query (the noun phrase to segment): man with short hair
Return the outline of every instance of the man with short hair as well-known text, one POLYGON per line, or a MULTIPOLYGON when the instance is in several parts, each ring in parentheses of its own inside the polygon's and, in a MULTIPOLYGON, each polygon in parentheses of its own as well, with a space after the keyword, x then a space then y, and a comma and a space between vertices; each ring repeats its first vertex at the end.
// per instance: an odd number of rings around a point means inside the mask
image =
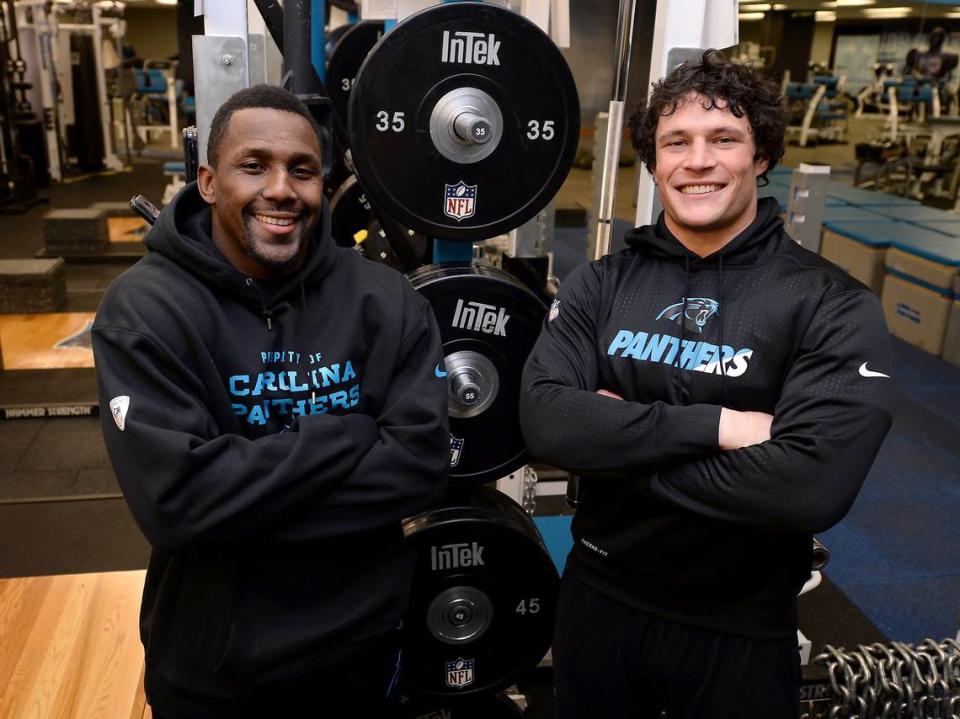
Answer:
POLYGON ((776 199, 757 199, 757 184, 783 156, 784 109, 775 85, 709 51, 696 63, 681 66, 654 87, 648 103, 630 119, 634 145, 657 183, 664 210, 656 224, 629 231, 626 250, 576 268, 563 284, 523 373, 521 423, 532 456, 582 475, 582 498, 573 522, 574 543, 562 583, 553 653, 560 719, 629 718, 709 719, 723 717, 778 719, 799 715, 800 667, 796 641, 798 593, 810 575, 812 535, 838 522, 851 506, 892 420, 888 406, 891 365, 888 334, 879 301, 865 286, 786 236, 776 199))
POLYGON ((384 716, 398 666, 397 628, 408 600, 414 555, 403 543, 400 520, 431 507, 444 495, 448 457, 447 403, 439 333, 430 307, 401 274, 334 245, 322 193, 321 140, 314 120, 298 98, 277 87, 258 86, 238 92, 219 109, 211 125, 207 165, 162 213, 145 239, 148 255, 111 285, 96 316, 93 337, 106 447, 132 513, 153 548, 144 589, 140 628, 146 652, 145 689, 156 717, 340 716, 344 706, 359 716, 384 716))

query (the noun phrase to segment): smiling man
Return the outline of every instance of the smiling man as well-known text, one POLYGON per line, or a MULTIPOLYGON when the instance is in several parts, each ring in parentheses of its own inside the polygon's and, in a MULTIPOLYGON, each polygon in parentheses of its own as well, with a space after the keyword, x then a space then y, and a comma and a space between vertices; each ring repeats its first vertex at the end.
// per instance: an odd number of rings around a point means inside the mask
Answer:
POLYGON ((797 647, 797 595, 811 572, 812 535, 837 523, 850 507, 891 424, 889 338, 879 301, 868 288, 786 236, 776 199, 757 199, 757 185, 784 155, 784 109, 776 85, 710 51, 697 63, 683 65, 654 86, 648 102, 630 118, 633 143, 657 183, 664 209, 656 224, 629 231, 626 250, 578 267, 564 282, 524 370, 521 400, 521 424, 532 456, 581 475, 581 502, 573 521, 574 544, 563 576, 553 654, 559 719, 656 719, 665 711, 668 719, 793 719, 799 715, 800 668, 797 647))
POLYGON ((280 88, 256 85, 229 98, 212 120, 207 163, 164 211, 145 239, 149 253, 107 290, 92 330, 104 437, 115 472, 136 521, 153 547, 141 608, 141 633, 146 652, 145 689, 155 717, 386 716, 398 667, 398 627, 407 602, 414 558, 401 539, 400 520, 433 506, 444 495, 449 451, 446 390, 439 333, 430 307, 401 274, 334 245, 322 192, 321 141, 317 125, 300 100, 280 88))

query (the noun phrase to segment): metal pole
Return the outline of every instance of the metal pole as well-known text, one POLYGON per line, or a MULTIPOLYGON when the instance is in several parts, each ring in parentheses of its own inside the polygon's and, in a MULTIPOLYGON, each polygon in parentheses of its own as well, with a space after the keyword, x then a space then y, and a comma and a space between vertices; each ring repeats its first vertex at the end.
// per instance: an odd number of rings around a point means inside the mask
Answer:
POLYGON ((597 233, 594 259, 598 259, 610 252, 612 223, 624 117, 624 110, 637 0, 620 0, 617 35, 616 62, 612 99, 609 104, 607 132, 604 156, 600 204, 598 211, 597 233))
MULTIPOLYGON (((323 87, 313 65, 312 54, 312 0, 288 0, 283 9, 284 51, 284 87, 295 94, 300 95, 323 94, 323 87)), ((322 30, 324 18, 320 17, 316 21, 318 27, 322 30)), ((321 31, 318 35, 322 44, 322 35, 321 31)))

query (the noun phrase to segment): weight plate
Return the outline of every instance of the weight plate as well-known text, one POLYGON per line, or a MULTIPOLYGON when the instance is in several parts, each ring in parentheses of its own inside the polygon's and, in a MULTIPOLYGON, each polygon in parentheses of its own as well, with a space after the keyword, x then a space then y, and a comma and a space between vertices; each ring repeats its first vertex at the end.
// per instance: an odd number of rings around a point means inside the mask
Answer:
POLYGON ((398 271, 402 271, 401 263, 389 241, 375 219, 367 229, 366 234, 361 243, 361 252, 369 259, 389 266, 398 271))
POLYGON ((340 38, 328 63, 326 77, 328 91, 336 113, 346 128, 347 122, 349 97, 360 67, 370 51, 384 34, 384 23, 380 21, 364 21, 351 26, 340 38))
POLYGON ((547 310, 543 302, 521 282, 502 270, 481 265, 461 264, 424 266, 408 276, 413 286, 430 302, 440 329, 448 374, 451 445, 450 479, 456 483, 473 485, 484 484, 505 476, 527 463, 527 454, 520 429, 518 411, 521 374, 527 357, 539 334, 547 310))
POLYGON ((409 700, 402 703, 399 709, 398 719, 517 719, 523 716, 523 712, 515 703, 505 696, 501 695, 471 698, 469 704, 445 704, 441 701, 409 700))
POLYGON ((349 248, 354 246, 359 238, 357 233, 366 232, 370 223, 374 218, 372 207, 363 189, 355 176, 349 176, 340 186, 330 201, 331 223, 331 234, 338 245, 349 248))
POLYGON ((403 623, 403 653, 402 686, 407 694, 432 697, 473 696, 497 691, 511 684, 520 672, 538 663, 551 643, 559 579, 557 571, 532 520, 517 503, 491 487, 479 487, 471 491, 466 506, 450 506, 418 515, 403 522, 404 536, 417 553, 410 607, 403 623))
POLYGON ((351 30, 354 24, 348 23, 334 28, 327 33, 324 39, 324 49, 326 61, 328 65, 332 58, 337 46, 344 35, 351 30))
POLYGON ((430 243, 427 237, 404 227, 388 216, 378 214, 375 209, 374 213, 378 215, 378 219, 373 222, 369 229, 371 235, 375 232, 380 233, 389 243, 399 260, 402 271, 410 272, 424 265, 430 248, 430 243))
POLYGON ((535 215, 554 197, 571 167, 579 137, 579 101, 571 72, 558 48, 536 25, 514 12, 486 3, 458 2, 431 7, 410 17, 386 34, 369 54, 360 69, 350 98, 348 124, 351 146, 364 149, 355 156, 357 172, 376 203, 404 225, 432 237, 470 241, 485 239, 515 228, 535 215))

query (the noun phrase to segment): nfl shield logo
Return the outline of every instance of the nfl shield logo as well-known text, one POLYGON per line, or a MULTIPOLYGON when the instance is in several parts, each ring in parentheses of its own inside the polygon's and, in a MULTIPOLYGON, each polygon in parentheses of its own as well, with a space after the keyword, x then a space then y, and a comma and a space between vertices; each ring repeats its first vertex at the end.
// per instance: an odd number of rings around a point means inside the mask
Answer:
POLYGON ((551 305, 550 309, 548 313, 548 321, 552 321, 559 315, 560 299, 554 299, 551 305))
POLYGON ((450 467, 456 467, 461 456, 461 452, 464 444, 464 440, 460 438, 456 438, 451 433, 450 438, 450 467))
POLYGON ((467 660, 460 658, 451 662, 446 662, 446 685, 453 688, 461 689, 466 687, 473 683, 474 679, 474 659, 467 660))
POLYGON ((477 191, 477 185, 466 185, 462 180, 454 185, 445 184, 444 214, 458 221, 474 216, 477 191))

